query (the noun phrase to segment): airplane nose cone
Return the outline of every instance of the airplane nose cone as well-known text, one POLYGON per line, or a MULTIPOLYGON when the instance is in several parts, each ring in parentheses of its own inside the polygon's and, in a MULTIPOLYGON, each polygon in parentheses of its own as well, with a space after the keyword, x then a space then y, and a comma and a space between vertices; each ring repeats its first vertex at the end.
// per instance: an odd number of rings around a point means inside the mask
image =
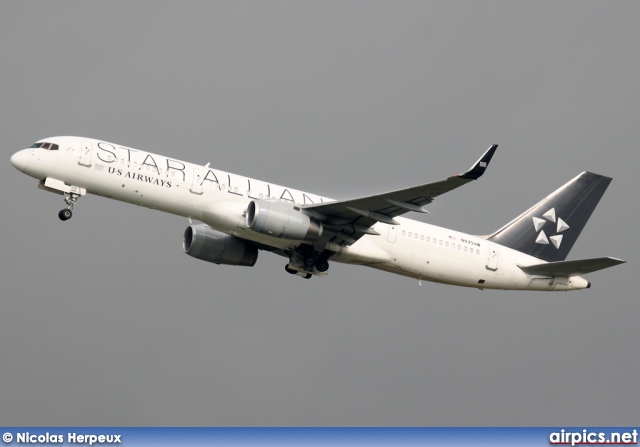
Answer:
POLYGON ((12 155, 10 160, 14 167, 20 171, 25 172, 28 161, 29 155, 29 150, 21 150, 12 155))

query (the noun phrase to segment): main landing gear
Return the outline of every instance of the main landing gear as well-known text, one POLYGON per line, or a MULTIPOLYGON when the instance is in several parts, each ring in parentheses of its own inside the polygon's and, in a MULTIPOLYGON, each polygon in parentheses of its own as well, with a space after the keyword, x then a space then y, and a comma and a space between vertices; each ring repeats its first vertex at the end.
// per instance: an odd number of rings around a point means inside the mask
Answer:
POLYGON ((290 263, 285 266, 285 269, 288 273, 297 275, 307 279, 311 278, 313 275, 324 276, 329 268, 329 264, 328 259, 334 252, 326 251, 318 252, 313 249, 313 247, 303 245, 295 249, 292 254, 290 259, 290 263))
POLYGON ((63 221, 69 220, 73 216, 72 210, 77 200, 80 196, 80 194, 70 193, 69 192, 68 197, 65 193, 65 203, 69 206, 58 213, 58 217, 63 221))

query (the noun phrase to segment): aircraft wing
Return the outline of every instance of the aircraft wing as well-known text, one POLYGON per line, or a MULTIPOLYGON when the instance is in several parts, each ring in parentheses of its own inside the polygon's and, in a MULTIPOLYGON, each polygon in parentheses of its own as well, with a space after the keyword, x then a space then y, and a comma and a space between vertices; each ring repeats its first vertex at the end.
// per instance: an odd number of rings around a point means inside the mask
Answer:
POLYGON ((565 277, 576 276, 585 274, 627 262, 623 260, 611 257, 596 258, 566 261, 561 261, 545 263, 527 266, 517 266, 526 273, 537 275, 541 275, 553 277, 565 277))
POLYGON ((498 145, 492 145, 473 166, 463 173, 452 176, 444 180, 422 185, 371 196, 342 201, 306 205, 302 207, 306 212, 322 221, 326 229, 332 230, 336 236, 335 242, 348 245, 352 244, 364 234, 378 234, 370 227, 377 222, 381 222, 392 225, 399 224, 393 218, 411 211, 418 212, 427 212, 423 207, 432 202, 435 197, 459 187, 483 175, 498 145))

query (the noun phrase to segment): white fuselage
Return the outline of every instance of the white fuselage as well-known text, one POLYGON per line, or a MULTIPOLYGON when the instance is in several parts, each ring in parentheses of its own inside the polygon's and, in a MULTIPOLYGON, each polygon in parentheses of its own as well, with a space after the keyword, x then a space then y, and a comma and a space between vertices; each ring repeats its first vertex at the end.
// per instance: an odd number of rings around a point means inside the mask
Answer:
MULTIPOLYGON (((199 220, 221 231, 251 241, 281 249, 291 249, 301 242, 256 233, 246 226, 244 214, 250 201, 254 199, 279 200, 300 205, 328 202, 332 199, 282 186, 147 152, 97 140, 77 137, 57 137, 41 140, 59 144, 59 150, 27 149, 20 152, 25 173, 38 179, 52 178, 83 189, 90 193, 141 206, 199 220)), ((395 218, 399 225, 375 224, 374 229, 381 235, 365 235, 352 245, 342 247, 331 243, 325 248, 338 252, 330 259, 340 262, 363 265, 422 280, 486 289, 555 290, 573 290, 586 288, 589 284, 583 277, 553 278, 525 274, 518 266, 540 264, 540 260, 517 251, 489 242, 483 238, 404 218, 395 218)))

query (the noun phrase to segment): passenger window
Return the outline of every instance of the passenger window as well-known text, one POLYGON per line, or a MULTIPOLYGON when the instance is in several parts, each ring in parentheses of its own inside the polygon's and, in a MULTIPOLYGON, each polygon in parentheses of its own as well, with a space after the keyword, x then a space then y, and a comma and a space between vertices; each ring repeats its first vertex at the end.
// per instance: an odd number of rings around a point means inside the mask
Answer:
POLYGON ((405 236, 406 235, 406 231, 404 230, 402 230, 402 235, 405 236))
POLYGON ((427 236, 426 239, 427 242, 430 242, 430 237, 427 236))
POLYGON ((439 245, 443 245, 443 241, 441 240, 439 240, 439 245))
POLYGON ((408 232, 408 237, 412 237, 412 232, 408 232))
POLYGON ((477 248, 476 250, 476 254, 479 255, 480 253, 480 252, 477 248))
POLYGON ((467 246, 464 247, 464 252, 467 252, 468 250, 467 246))
POLYGON ((423 234, 422 236, 421 234, 420 239, 423 240, 425 239, 423 234))
POLYGON ((462 245, 458 244, 457 249, 460 250, 461 250, 461 246, 462 245))
POLYGON ((449 242, 446 242, 445 245, 445 247, 448 247, 449 246, 449 242))

